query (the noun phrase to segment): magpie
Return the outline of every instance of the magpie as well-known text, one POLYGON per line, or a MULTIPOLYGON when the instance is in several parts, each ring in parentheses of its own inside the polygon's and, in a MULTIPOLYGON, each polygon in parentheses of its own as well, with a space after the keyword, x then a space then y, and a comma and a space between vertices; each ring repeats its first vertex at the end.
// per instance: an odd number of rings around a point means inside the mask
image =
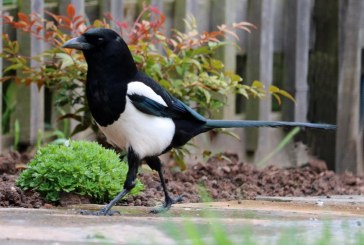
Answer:
POLYGON ((125 41, 115 31, 105 28, 94 28, 87 31, 78 37, 73 38, 64 43, 63 48, 77 49, 82 51, 88 66, 86 82, 86 95, 91 114, 99 128, 105 135, 110 143, 116 146, 127 150, 128 170, 123 189, 112 201, 99 211, 95 212, 83 211, 84 214, 105 215, 111 215, 115 213, 111 209, 119 200, 129 193, 134 186, 139 166, 143 161, 158 173, 165 197, 165 203, 160 207, 154 209, 150 212, 157 213, 168 210, 173 204, 182 200, 182 195, 174 199, 168 192, 162 171, 162 166, 159 156, 174 148, 182 146, 195 136, 216 128, 280 127, 303 127, 325 129, 335 129, 336 125, 298 122, 266 121, 252 121, 246 120, 232 121, 207 119, 167 92, 161 85, 145 74, 138 70, 131 53, 125 41))

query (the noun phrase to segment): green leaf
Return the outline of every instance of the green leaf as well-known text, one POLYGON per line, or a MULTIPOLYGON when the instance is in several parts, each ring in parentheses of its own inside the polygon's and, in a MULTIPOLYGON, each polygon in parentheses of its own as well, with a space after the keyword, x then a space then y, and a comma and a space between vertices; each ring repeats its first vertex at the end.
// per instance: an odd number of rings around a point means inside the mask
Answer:
POLYGON ((210 103, 211 97, 211 96, 210 92, 205 89, 201 88, 200 87, 200 91, 203 92, 205 99, 206 103, 210 103))
POLYGON ((213 69, 219 70, 224 68, 224 67, 223 63, 219 60, 215 59, 211 59, 210 62, 211 65, 213 69))
POLYGON ((134 61, 137 63, 143 63, 144 58, 140 55, 133 55, 134 61))
POLYGON ((211 54, 211 49, 210 51, 209 47, 205 46, 202 46, 197 48, 193 50, 192 49, 191 56, 196 56, 206 54, 204 55, 208 54, 211 54))
POLYGON ((287 92, 283 90, 279 90, 277 93, 291 100, 295 103, 296 103, 296 101, 292 95, 291 95, 287 92))
POLYGON ((74 65, 74 62, 71 56, 65 53, 57 53, 56 56, 59 60, 61 60, 62 65, 61 66, 61 67, 59 68, 64 69, 72 65, 74 65))
POLYGON ((276 93, 272 93, 272 94, 275 98, 277 101, 280 106, 281 104, 281 99, 276 93))
POLYGON ((13 64, 9 66, 8 66, 4 69, 4 73, 8 72, 9 71, 16 70, 21 68, 25 66, 21 63, 16 63, 14 64, 13 64))
POLYGON ((251 86, 251 87, 260 89, 264 89, 264 84, 261 82, 257 80, 254 80, 251 86))
POLYGON ((178 67, 177 65, 176 70, 179 76, 180 74, 182 76, 184 73, 184 68, 179 66, 178 67))

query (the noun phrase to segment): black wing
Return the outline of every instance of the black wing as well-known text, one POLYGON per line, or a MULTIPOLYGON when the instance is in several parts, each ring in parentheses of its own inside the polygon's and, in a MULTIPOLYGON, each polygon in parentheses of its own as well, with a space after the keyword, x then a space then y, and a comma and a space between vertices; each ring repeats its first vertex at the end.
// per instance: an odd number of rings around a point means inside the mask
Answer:
POLYGON ((145 84, 149 87, 164 100, 167 106, 163 105, 160 103, 143 95, 137 94, 128 94, 128 96, 131 101, 136 108, 144 113, 160 117, 168 117, 174 119, 191 119, 204 122, 207 120, 204 117, 189 107, 181 101, 174 97, 165 90, 162 86, 143 73, 139 72, 133 80, 135 81, 139 81, 145 84))

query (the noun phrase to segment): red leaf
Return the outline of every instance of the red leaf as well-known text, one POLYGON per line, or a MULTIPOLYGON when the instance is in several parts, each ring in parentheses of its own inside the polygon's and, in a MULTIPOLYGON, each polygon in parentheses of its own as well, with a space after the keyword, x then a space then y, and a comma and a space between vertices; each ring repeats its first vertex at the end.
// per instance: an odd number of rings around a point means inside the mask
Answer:
POLYGON ((52 17, 55 21, 60 22, 58 20, 58 16, 50 12, 45 10, 44 12, 48 15, 52 17))
POLYGON ((70 27, 72 23, 70 19, 68 17, 64 16, 59 16, 62 21, 66 23, 65 24, 69 27, 70 27))
POLYGON ((121 22, 122 21, 116 21, 116 25, 121 29, 127 29, 128 27, 127 23, 125 21, 121 22))
POLYGON ((72 18, 73 20, 73 16, 74 17, 76 12, 74 6, 71 4, 69 4, 67 8, 67 13, 71 20, 72 18))
POLYGON ((37 26, 36 31, 36 32, 38 35, 43 28, 42 26, 37 26))
POLYGON ((161 13, 159 9, 153 6, 149 6, 149 10, 154 13, 158 15, 161 15, 161 13))
POLYGON ((14 22, 14 27, 17 28, 21 29, 24 28, 28 27, 28 24, 27 23, 23 21, 18 21, 20 22, 14 22))
POLYGON ((36 22, 36 20, 34 20, 29 23, 30 27, 34 25, 36 22))
POLYGON ((108 20, 113 21, 114 19, 110 12, 106 12, 104 15, 104 17, 108 20))
POLYGON ((20 13, 19 11, 18 16, 20 20, 25 22, 27 23, 31 22, 29 20, 29 17, 25 14, 21 12, 20 13))
POLYGON ((82 20, 76 23, 75 24, 75 29, 79 29, 80 25, 84 24, 85 22, 86 21, 82 20))
POLYGON ((2 16, 4 20, 5 21, 3 22, 8 24, 13 22, 13 17, 11 16, 5 15, 3 16, 2 16))
POLYGON ((84 17, 80 15, 78 16, 76 16, 73 20, 73 22, 78 22, 76 21, 82 20, 84 23, 84 20, 82 18, 84 17))

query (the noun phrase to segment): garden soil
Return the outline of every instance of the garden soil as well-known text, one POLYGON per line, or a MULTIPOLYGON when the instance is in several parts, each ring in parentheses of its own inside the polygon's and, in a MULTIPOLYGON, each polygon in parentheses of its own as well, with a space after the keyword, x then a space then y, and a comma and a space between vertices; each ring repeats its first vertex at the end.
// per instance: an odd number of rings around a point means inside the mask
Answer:
MULTIPOLYGON (((316 160, 299 167, 291 168, 281 168, 274 166, 270 166, 260 169, 250 164, 241 163, 235 155, 229 155, 230 161, 214 158, 205 163, 189 164, 186 171, 174 171, 172 167, 165 167, 164 171, 168 188, 174 196, 183 194, 183 202, 220 201, 232 200, 255 199, 257 195, 276 196, 316 196, 345 195, 364 195, 364 176, 355 176, 349 173, 338 175, 332 171, 328 170, 324 162, 316 160)), ((15 183, 20 171, 26 168, 26 164, 31 158, 31 154, 20 154, 16 152, 12 152, 4 156, 0 156, 0 207, 48 208, 57 205, 64 206, 74 204, 89 203, 93 201, 71 194, 63 194, 60 203, 46 203, 39 193, 32 191, 22 191, 15 183)), ((145 187, 144 192, 137 196, 130 196, 119 205, 152 206, 160 204, 164 197, 157 173, 143 167, 140 172, 139 178, 145 187)))

